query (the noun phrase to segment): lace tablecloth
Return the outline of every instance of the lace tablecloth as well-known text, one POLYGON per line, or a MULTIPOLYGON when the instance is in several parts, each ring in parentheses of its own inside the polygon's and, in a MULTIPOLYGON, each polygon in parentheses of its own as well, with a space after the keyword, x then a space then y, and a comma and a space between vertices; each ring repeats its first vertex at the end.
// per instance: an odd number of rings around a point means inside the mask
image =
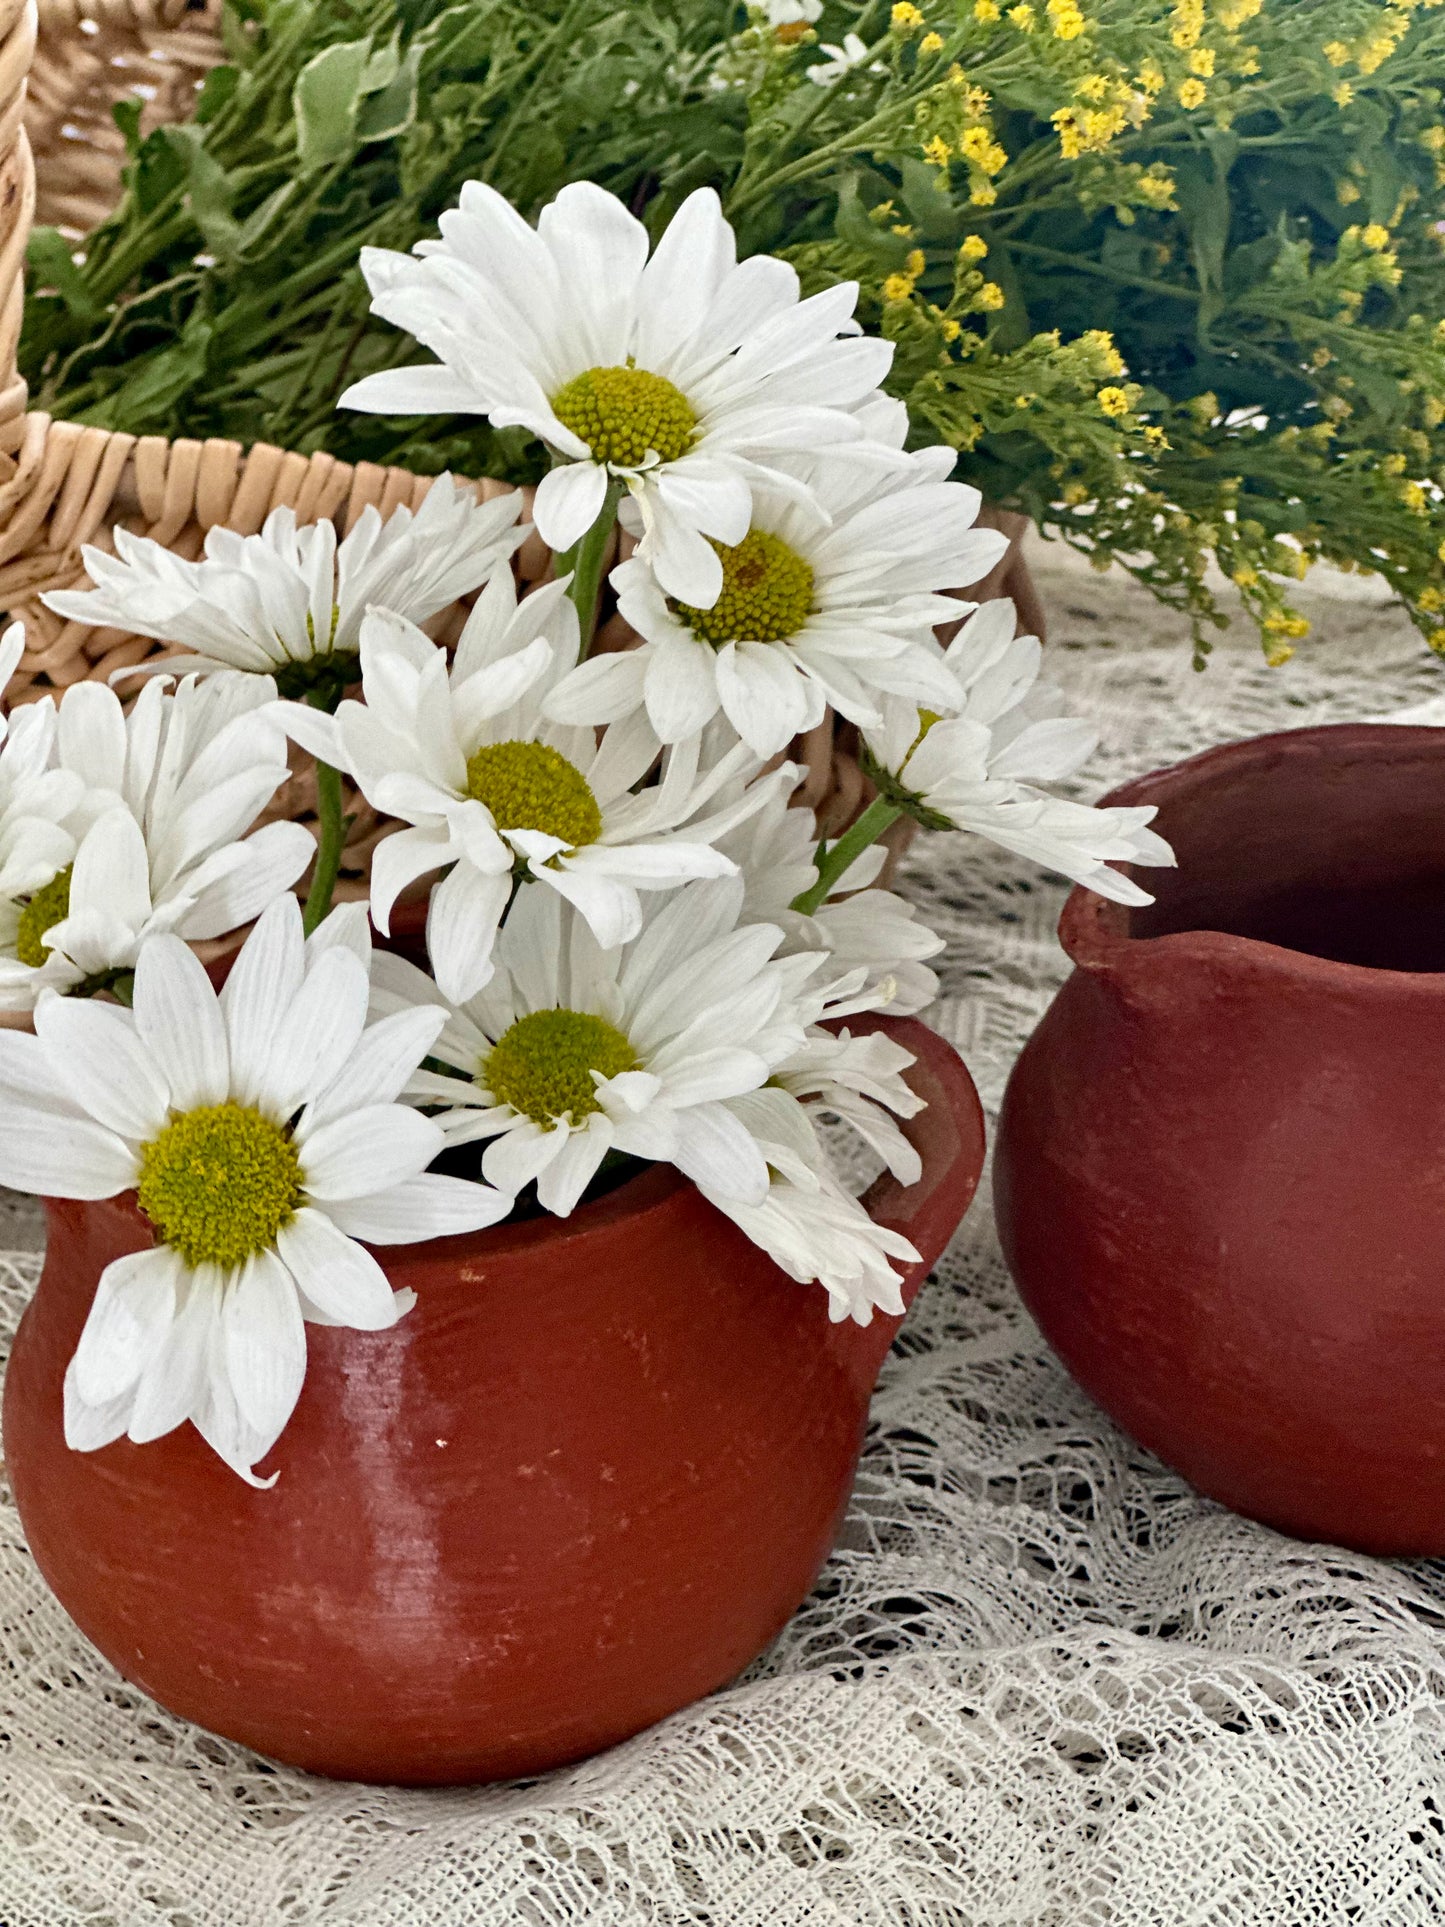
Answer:
MULTIPOLYGON (((1064 1376, 1021 1309, 1001 1268, 985 1191, 910 1319, 881 1378, 867 1453, 843 1541, 810 1602, 742 1682, 605 1757, 530 1785, 426 1794, 328 1783, 274 1768, 165 1714, 128 1686, 75 1633, 39 1581, 8 1503, 0 1511, 0 1920, 9 1927, 680 1927, 1393 1927, 1445 1920, 1445 1564, 1384 1562, 1291 1542, 1206 1503, 1118 1432, 1064 1376)), ((1109 731, 1091 789, 1231 736, 1401 707, 1434 695, 1439 671, 1393 614, 1363 601, 1326 610, 1327 640, 1283 672, 1267 672, 1242 638, 1197 677, 1171 624, 1112 585, 1057 569, 1043 579, 1056 630, 1055 669, 1109 731)), ((1014 860, 953 838, 923 847, 908 883, 951 938, 939 1024, 962 1049, 992 1111, 1014 1054, 1064 973, 1052 931, 1063 892, 1014 860)), ((0 1306, 7 1338, 37 1272, 35 1257, 0 1259, 0 1306)))

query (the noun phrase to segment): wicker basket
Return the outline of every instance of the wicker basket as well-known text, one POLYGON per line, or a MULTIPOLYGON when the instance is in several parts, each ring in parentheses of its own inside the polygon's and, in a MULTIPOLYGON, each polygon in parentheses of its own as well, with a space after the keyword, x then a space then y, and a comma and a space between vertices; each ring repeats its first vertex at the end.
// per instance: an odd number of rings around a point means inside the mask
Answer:
MULTIPOLYGON (((106 214, 118 199, 123 146, 110 109, 121 98, 143 99, 143 127, 183 115, 200 76, 221 57, 216 0, 38 0, 8 0, 0 0, 0 609, 26 622, 29 645, 12 684, 12 697, 109 675, 164 648, 123 632, 63 622, 40 605, 40 592, 85 584, 79 549, 87 541, 108 549, 115 523, 193 559, 213 525, 253 534, 273 508, 288 504, 303 522, 330 517, 344 534, 370 503, 386 514, 399 505, 419 506, 431 481, 403 470, 232 442, 140 437, 66 423, 26 409, 26 388, 16 369, 26 241, 35 215, 80 235, 106 214)), ((869 797, 848 730, 828 720, 797 746, 810 771, 802 796, 818 809, 825 833, 837 834, 869 797)), ((1017 544, 1025 519, 992 510, 985 518, 1014 538, 1004 562, 970 597, 1013 594, 1025 626, 1041 632, 1040 610, 1017 544)), ((362 810, 343 867, 355 878, 363 871, 378 825, 362 810)), ((551 553, 533 536, 515 560, 521 582, 542 580, 551 570, 551 553)), ((309 786, 304 775, 277 800, 287 814, 308 814, 309 786)), ((466 614, 459 605, 430 627, 440 640, 453 640, 466 614)), ((599 636, 600 647, 626 647, 631 634, 615 615, 599 636)), ((483 498, 502 492, 502 483, 480 482, 483 498)))

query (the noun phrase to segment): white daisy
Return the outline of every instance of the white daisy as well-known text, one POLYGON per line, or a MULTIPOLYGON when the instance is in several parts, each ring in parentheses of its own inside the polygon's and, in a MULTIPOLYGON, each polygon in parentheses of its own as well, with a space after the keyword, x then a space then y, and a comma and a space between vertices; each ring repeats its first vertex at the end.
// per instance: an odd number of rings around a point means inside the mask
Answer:
POLYGON ((836 882, 827 898, 811 916, 794 911, 791 904, 815 883, 818 830, 813 811, 777 793, 750 818, 720 840, 720 848, 737 862, 745 883, 744 920, 775 923, 784 930, 783 954, 823 951, 830 957, 828 976, 864 971, 864 981, 854 1008, 885 1008, 898 1013, 916 1014, 935 1000, 939 981, 925 961, 944 949, 944 940, 919 920, 914 904, 874 883, 887 857, 883 844, 870 845, 836 882))
MULTIPOLYGON (((725 1101, 758 1088, 805 1040, 805 1025, 796 1013, 799 990, 819 960, 773 958, 782 933, 768 925, 736 926, 743 890, 736 879, 690 885, 650 910, 640 935, 623 949, 602 950, 584 921, 550 892, 523 892, 496 941, 496 972, 484 991, 456 1009, 431 1051, 457 1075, 420 1071, 405 1088, 414 1103, 439 1107, 438 1122, 452 1144, 488 1140, 480 1165, 486 1180, 513 1194, 534 1181, 544 1209, 569 1215, 610 1151, 674 1164, 709 1194, 761 1205, 770 1185, 766 1159, 725 1101)), ((372 1007, 389 1014, 432 995, 430 980, 402 959, 377 956, 372 1007)))
POLYGON ((822 0, 763 0, 762 10, 766 16, 767 24, 775 28, 781 26, 811 25, 819 19, 823 10, 822 0))
POLYGON ((34 726, 27 711, 17 719, 0 766, 24 729, 30 755, 44 736, 56 766, 47 780, 65 786, 74 836, 8 892, 0 871, 0 1010, 29 1011, 43 989, 103 988, 134 967, 144 938, 169 931, 195 942, 238 930, 298 879, 315 853, 314 839, 299 823, 277 822, 245 835, 289 774, 285 735, 263 712, 276 701, 271 678, 232 674, 183 680, 172 693, 159 678, 146 684, 127 716, 112 689, 86 681, 67 688, 56 711, 39 704, 34 726))
POLYGON ((751 527, 736 545, 714 543, 724 576, 721 594, 708 608, 690 607, 669 595, 640 552, 612 572, 621 613, 645 640, 642 647, 583 662, 553 700, 551 712, 566 721, 611 721, 641 705, 664 742, 698 731, 721 709, 742 740, 764 759, 821 722, 828 706, 860 726, 881 724, 880 700, 891 695, 934 710, 948 708, 956 691, 933 638, 936 625, 957 618, 960 605, 942 592, 980 580, 1007 550, 1006 536, 974 526, 981 501, 978 490, 937 477, 934 462, 869 442, 854 445, 855 452, 880 458, 867 464, 825 456, 798 467, 828 520, 769 488, 755 491, 751 527))
POLYGON ((399 507, 385 520, 369 505, 340 546, 330 520, 299 528, 291 508, 274 509, 258 535, 244 537, 218 526, 207 532, 203 561, 187 562, 153 541, 115 529, 116 557, 90 546, 82 554, 96 588, 44 595, 46 605, 67 619, 119 628, 196 651, 197 659, 165 665, 188 670, 232 669, 273 674, 287 696, 322 687, 337 691, 355 676, 360 625, 368 605, 380 604, 421 623, 479 585, 519 546, 529 527, 516 525, 522 499, 516 490, 483 504, 445 475, 436 479, 417 513, 399 507))
POLYGON ((72 1449, 92 1451, 124 1435, 141 1444, 190 1419, 215 1451, 249 1483, 261 1485, 251 1468, 271 1450, 299 1398, 306 1366, 305 1319, 373 1331, 393 1324, 409 1307, 363 1244, 400 1243, 481 1228, 506 1214, 511 1200, 475 1183, 426 1173, 445 1142, 439 1127, 395 1098, 446 1018, 441 1008, 415 1008, 368 1027, 365 913, 338 912, 303 946, 299 906, 289 895, 273 902, 245 944, 219 998, 195 955, 171 936, 147 941, 136 970, 134 1010, 45 996, 36 1009, 36 1035, 0 1032, 0 1176, 7 1185, 56 1197, 103 1199, 134 1190, 157 1242, 107 1265, 65 1380, 65 1432, 72 1449))
MULTIPOLYGON (((826 60, 810 66, 806 69, 807 78, 818 86, 832 86, 869 61, 869 47, 856 33, 848 32, 841 43, 822 43, 821 51, 830 57, 826 60)), ((868 67, 869 73, 881 73, 885 71, 882 63, 875 60, 868 67)))
POLYGON ((1153 901, 1133 880, 1108 866, 1116 862, 1163 867, 1176 861, 1168 842, 1146 827, 1157 813, 1154 807, 1092 807, 1052 796, 1035 785, 1072 775, 1092 754, 1097 739, 1089 724, 1052 713, 1057 693, 1037 683, 1042 651, 1037 638, 1015 636, 1013 603, 1003 600, 984 603, 964 625, 944 655, 957 692, 940 720, 905 702, 889 702, 883 728, 865 731, 868 772, 888 801, 908 811, 928 828, 968 830, 1124 904, 1153 901))
POLYGON ((575 904, 605 947, 634 937, 643 917, 639 894, 730 873, 735 865, 711 845, 797 773, 788 768, 749 786, 735 780, 757 768, 751 753, 737 746, 704 771, 696 740, 676 745, 664 755, 658 781, 644 784, 661 748, 641 714, 602 733, 549 721, 546 697, 578 657, 578 621, 563 580, 547 585, 518 604, 509 572, 496 575, 474 607, 452 661, 415 627, 383 611, 374 611, 362 628, 363 703, 346 701, 332 720, 298 704, 285 707, 286 725, 303 746, 351 773, 372 805, 411 826, 379 842, 372 863, 372 911, 385 934, 398 892, 423 875, 451 866, 430 897, 427 949, 442 991, 460 1002, 487 982, 496 929, 511 897, 515 876, 544 885, 575 904), (712 808, 719 791, 736 787, 728 803, 712 808))
MULTIPOLYGON (((79 773, 55 767, 56 711, 52 697, 25 705, 8 718, 0 712, 0 955, 13 951, 14 936, 29 901, 73 861, 77 837, 86 825, 87 784, 79 773)), ((24 625, 12 624, 0 637, 0 691, 8 685, 25 647, 24 625)))
POLYGON ((522 425, 547 443, 557 463, 538 488, 534 513, 539 533, 558 552, 570 550, 603 515, 612 482, 632 492, 642 512, 642 549, 667 593, 709 608, 722 589, 722 566, 709 540, 735 545, 748 531, 753 485, 768 482, 804 493, 779 467, 780 458, 860 435, 849 409, 877 387, 891 362, 892 345, 851 332, 857 285, 849 282, 801 300, 796 272, 780 259, 759 255, 738 263, 734 237, 712 189, 698 189, 682 204, 649 260, 648 232, 617 198, 590 182, 570 183, 542 212, 535 230, 492 188, 469 181, 456 208, 441 216, 441 239, 418 244, 416 258, 369 248, 361 256, 375 311, 413 335, 439 358, 436 364, 375 373, 345 391, 341 404, 389 414, 478 413, 500 426, 522 425))

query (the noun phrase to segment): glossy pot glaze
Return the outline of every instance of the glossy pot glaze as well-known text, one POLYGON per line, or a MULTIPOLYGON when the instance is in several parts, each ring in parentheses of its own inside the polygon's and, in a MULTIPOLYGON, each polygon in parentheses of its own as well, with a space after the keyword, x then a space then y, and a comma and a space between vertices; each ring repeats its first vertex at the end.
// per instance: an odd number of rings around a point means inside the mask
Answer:
MULTIPOLYGON (((825 1292, 793 1283, 671 1168, 657 1167, 564 1220, 543 1218, 379 1255, 397 1287, 415 1287, 418 1304, 393 1330, 375 1334, 308 1326, 308 1374, 296 1412, 262 1471, 281 1473, 269 1492, 246 1487, 186 1425, 160 1441, 74 1454, 62 1440, 62 1381, 104 1264, 150 1239, 134 1201, 51 1204, 47 1265, 16 1340, 4 1393, 4 1447, 25 1532, 44 1577, 77 1623, 121 1672, 172 1710, 274 1758, 333 1776, 404 1783, 466 1782, 539 1772, 614 1744, 731 1679, 774 1637, 808 1591, 831 1547, 851 1488, 875 1375, 900 1319, 830 1325, 825 1292)), ((907 1128, 925 1160, 921 1182, 905 1190, 885 1177, 867 1195, 874 1216, 909 1235, 923 1256, 904 1287, 910 1301, 969 1204, 983 1163, 983 1125, 975 1090, 953 1049, 915 1020, 858 1020, 855 1031, 881 1024, 918 1055, 909 1079, 930 1104, 907 1128)))
POLYGON ((1210 1496, 1288 1533, 1380 1553, 1445 1554, 1445 766, 1445 731, 1383 724, 1306 729, 1223 747, 1117 790, 1110 802, 1159 805, 1158 829, 1176 846, 1179 870, 1147 873, 1158 902, 1131 912, 1078 889, 1068 899, 1059 934, 1076 968, 1016 1064, 1000 1120, 994 1195, 1004 1251, 1029 1308, 1074 1376, 1123 1426, 1210 1496))

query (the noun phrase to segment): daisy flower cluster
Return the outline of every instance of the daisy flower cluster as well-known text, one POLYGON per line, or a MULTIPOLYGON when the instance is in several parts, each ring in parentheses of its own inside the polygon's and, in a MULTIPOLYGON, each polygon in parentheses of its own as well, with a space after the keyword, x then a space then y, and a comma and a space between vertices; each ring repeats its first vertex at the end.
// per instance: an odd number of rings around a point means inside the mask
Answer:
POLYGON ((540 437, 554 463, 530 511, 557 561, 550 579, 520 596, 510 558, 530 530, 517 491, 484 504, 444 476, 415 515, 365 516, 345 539, 279 509, 252 538, 214 531, 193 563, 126 534, 85 556, 94 587, 47 598, 67 618, 130 629, 171 645, 126 712, 114 691, 85 683, 19 712, 0 751, 0 1000, 31 1028, 0 1037, 0 1180, 58 1197, 135 1196, 153 1243, 107 1267, 66 1381, 66 1433, 77 1450, 154 1438, 189 1419, 228 1464, 253 1482, 302 1391, 308 1320, 375 1331, 406 1313, 373 1248, 488 1227, 518 1209, 568 1215, 643 1163, 670 1163, 795 1279, 823 1286, 832 1319, 900 1313, 910 1244, 874 1222, 838 1173, 820 1120, 847 1130, 905 1186, 919 1179, 907 1050, 854 1015, 927 1008, 940 940, 882 880, 882 831, 899 818, 984 837, 1129 903, 1148 900, 1125 866, 1172 861, 1141 810, 1094 809, 1041 787, 1078 769, 1094 740, 1039 680, 1040 650, 1006 604, 959 601, 1003 553, 947 448, 910 449, 907 413, 878 392, 892 349, 857 330, 851 285, 804 299, 791 266, 766 256, 740 261, 715 195, 692 194, 655 246, 621 202, 585 182, 565 188, 532 228, 491 189, 475 183, 415 256, 370 253, 362 263, 378 310, 422 340, 436 359, 364 379, 342 401, 389 412, 469 411, 540 437), (831 711, 858 727, 873 798, 839 838, 820 839, 793 746, 831 711), (331 906, 342 846, 341 777, 382 817, 365 905, 331 906), (316 760, 320 831, 259 819, 288 776, 288 754, 316 760), (593 652, 603 595, 633 629, 635 647, 593 652), (192 946, 256 921, 225 972, 192 946), (466 596, 474 598, 450 648, 425 626, 466 596))

